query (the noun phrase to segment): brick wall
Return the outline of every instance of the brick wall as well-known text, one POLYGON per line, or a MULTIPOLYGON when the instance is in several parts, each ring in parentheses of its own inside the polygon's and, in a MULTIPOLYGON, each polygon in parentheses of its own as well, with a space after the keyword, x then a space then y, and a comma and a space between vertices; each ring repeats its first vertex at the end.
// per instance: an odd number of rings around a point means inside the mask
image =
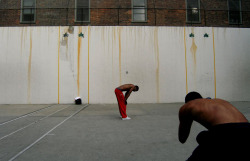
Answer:
POLYGON ((0 26, 15 26, 19 25, 20 21, 20 10, 16 10, 19 9, 19 6, 21 6, 21 1, 17 0, 1 0, 0 5, 0 26), (6 10, 7 9, 9 10, 6 10))
POLYGON ((227 0, 201 0, 201 22, 193 24, 186 22, 186 7, 185 0, 147 0, 147 22, 137 23, 132 22, 131 0, 90 0, 90 5, 91 9, 90 14, 90 22, 75 22, 75 0, 37 0, 36 21, 35 23, 25 24, 20 23, 20 16, 21 0, 0 0, 0 26, 22 26, 26 25, 37 26, 54 26, 75 25, 73 26, 82 25, 111 26, 121 25, 119 26, 210 26, 233 27, 250 27, 250 0, 242 0, 242 24, 238 25, 230 25, 228 21, 228 11, 227 0))
POLYGON ((246 12, 243 12, 242 17, 243 20, 242 20, 244 24, 243 25, 247 27, 250 27, 250 0, 246 0, 242 1, 242 10, 246 12))

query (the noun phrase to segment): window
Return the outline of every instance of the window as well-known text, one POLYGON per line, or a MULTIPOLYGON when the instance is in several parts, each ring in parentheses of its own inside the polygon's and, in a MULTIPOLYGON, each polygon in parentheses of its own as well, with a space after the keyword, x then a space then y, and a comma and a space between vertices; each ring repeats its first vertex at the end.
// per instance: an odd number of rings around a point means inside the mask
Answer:
POLYGON ((242 22, 241 7, 241 0, 228 0, 228 4, 229 24, 241 24, 242 22))
POLYGON ((194 23, 200 23, 200 0, 186 0, 186 18, 187 22, 194 23))
POLYGON ((36 0, 22 0, 22 4, 21 17, 21 22, 26 23, 30 23, 35 22, 35 14, 36 0))
POLYGON ((89 22, 90 20, 90 12, 89 7, 90 5, 89 0, 76 0, 76 11, 75 15, 76 13, 75 18, 76 16, 75 21, 78 22, 89 22))
POLYGON ((147 1, 145 0, 132 0, 132 21, 135 22, 146 22, 147 20, 147 11, 146 9, 147 5, 147 1))

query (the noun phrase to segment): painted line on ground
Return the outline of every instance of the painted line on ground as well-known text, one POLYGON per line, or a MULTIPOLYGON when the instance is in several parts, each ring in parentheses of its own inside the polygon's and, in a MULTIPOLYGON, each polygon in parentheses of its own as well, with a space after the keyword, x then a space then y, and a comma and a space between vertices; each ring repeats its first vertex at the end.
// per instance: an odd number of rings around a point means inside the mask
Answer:
POLYGON ((47 118, 52 115, 54 115, 54 114, 63 110, 69 107, 71 106, 69 106, 67 107, 66 107, 62 109, 56 111, 51 114, 46 116, 31 123, 23 127, 18 129, 18 130, 11 132, 11 133, 4 136, 0 138, 0 141, 18 132, 25 129, 26 128, 30 126, 43 120, 47 118))
POLYGON ((55 105, 51 105, 46 107, 45 107, 41 109, 28 113, 18 117, 2 123, 0 123, 0 126, 7 124, 14 121, 18 120, 22 118, 24 118, 31 115, 32 114, 33 114, 46 109, 51 107, 55 105))
POLYGON ((79 110, 72 114, 61 122, 54 127, 39 138, 34 142, 18 153, 13 157, 10 159, 9 160, 9 161, 13 161, 14 160, 22 154, 33 146, 41 140, 51 132, 64 123, 64 122, 68 120, 75 115, 84 109, 88 106, 88 104, 86 105, 79 110))

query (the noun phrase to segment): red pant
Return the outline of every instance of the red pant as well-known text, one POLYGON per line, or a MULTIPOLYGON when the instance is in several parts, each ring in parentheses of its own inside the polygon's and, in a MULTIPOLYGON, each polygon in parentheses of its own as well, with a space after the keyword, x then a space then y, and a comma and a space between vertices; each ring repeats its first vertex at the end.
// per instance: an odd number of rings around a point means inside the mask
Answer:
POLYGON ((122 117, 122 118, 126 118, 127 117, 126 110, 125 98, 121 90, 120 90, 116 88, 115 91, 116 96, 118 103, 120 113, 122 117))

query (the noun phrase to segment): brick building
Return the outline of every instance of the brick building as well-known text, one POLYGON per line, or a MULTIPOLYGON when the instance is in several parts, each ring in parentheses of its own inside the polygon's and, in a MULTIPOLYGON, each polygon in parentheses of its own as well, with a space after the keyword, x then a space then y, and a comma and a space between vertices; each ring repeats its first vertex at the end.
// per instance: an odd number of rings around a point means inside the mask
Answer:
POLYGON ((0 0, 0 26, 70 26, 86 25, 97 26, 200 26, 235 27, 250 27, 250 0, 0 0))

